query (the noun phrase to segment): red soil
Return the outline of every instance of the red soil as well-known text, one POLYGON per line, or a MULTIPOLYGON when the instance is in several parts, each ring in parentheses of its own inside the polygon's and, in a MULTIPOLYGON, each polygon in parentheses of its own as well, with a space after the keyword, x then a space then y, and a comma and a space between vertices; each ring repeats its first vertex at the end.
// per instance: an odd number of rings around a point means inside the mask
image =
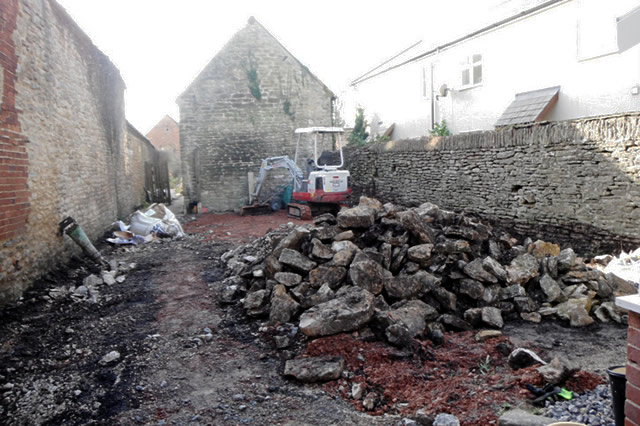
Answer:
POLYGON ((198 216, 196 220, 187 223, 184 227, 185 231, 189 233, 201 233, 205 235, 205 239, 209 241, 228 241, 237 243, 248 242, 260 237, 264 235, 271 230, 278 228, 281 224, 285 224, 291 222, 298 224, 310 223, 311 221, 300 220, 288 217, 285 211, 280 211, 266 215, 243 216, 233 213, 205 213, 198 216))

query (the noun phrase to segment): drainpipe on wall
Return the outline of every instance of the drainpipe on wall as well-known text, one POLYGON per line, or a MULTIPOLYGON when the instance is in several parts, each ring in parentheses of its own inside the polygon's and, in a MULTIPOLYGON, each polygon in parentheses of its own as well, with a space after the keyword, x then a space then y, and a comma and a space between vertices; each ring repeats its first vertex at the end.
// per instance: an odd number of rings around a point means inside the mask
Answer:
POLYGON ((431 62, 430 65, 430 89, 431 123, 431 130, 433 130, 435 126, 435 109, 434 86, 434 71, 433 62, 431 62))

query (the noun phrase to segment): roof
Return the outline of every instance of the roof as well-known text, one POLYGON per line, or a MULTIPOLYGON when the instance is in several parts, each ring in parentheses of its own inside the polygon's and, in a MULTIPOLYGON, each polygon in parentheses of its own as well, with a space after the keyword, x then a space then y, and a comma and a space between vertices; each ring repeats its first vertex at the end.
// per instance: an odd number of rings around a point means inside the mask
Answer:
MULTIPOLYGON (((331 96, 335 98, 336 96, 321 80, 310 71, 308 67, 298 60, 282 43, 261 24, 252 15, 248 20, 247 26, 235 33, 237 34, 247 28, 248 25, 257 25, 269 36, 294 60, 316 81, 320 84, 325 91, 331 96)), ((194 79, 184 91, 178 96, 178 100, 189 91, 194 84, 201 78, 205 71, 224 49, 230 43, 228 42, 209 62, 194 79)))
POLYGON ((548 88, 516 94, 515 99, 506 109, 496 123, 495 126, 503 126, 529 123, 539 121, 545 114, 557 101, 560 85, 548 88))
MULTIPOLYGON (((548 0, 544 2, 491 24, 458 38, 437 46, 422 53, 414 56, 376 72, 374 72, 390 61, 390 59, 377 66, 356 78, 349 85, 354 86, 365 81, 392 70, 424 58, 431 56, 460 43, 483 34, 490 31, 511 23, 515 21, 536 13, 542 10, 560 3, 566 2, 572 0, 548 0)), ((413 49, 417 44, 414 45, 395 56, 394 58, 401 55, 408 50, 413 49)))
POLYGON ((127 120, 127 130, 133 134, 137 137, 146 142, 152 149, 156 150, 155 146, 154 146, 150 140, 139 131, 127 120))

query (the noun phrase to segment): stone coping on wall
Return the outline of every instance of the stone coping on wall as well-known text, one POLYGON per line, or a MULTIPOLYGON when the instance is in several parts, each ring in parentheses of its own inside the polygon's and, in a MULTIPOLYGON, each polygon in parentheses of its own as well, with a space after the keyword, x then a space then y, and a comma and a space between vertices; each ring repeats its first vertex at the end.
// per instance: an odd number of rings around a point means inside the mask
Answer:
POLYGON ((640 314, 640 294, 632 294, 634 295, 622 296, 616 298, 616 305, 620 307, 636 313, 640 314))
POLYGON ((406 151, 459 150, 465 149, 502 148, 533 145, 538 144, 549 145, 560 140, 569 141, 578 144, 588 141, 598 140, 605 141, 619 141, 640 139, 640 112, 633 112, 583 118, 558 122, 552 122, 548 121, 508 127, 493 131, 480 131, 448 136, 425 137, 418 139, 391 141, 372 145, 367 148, 375 152, 406 151))

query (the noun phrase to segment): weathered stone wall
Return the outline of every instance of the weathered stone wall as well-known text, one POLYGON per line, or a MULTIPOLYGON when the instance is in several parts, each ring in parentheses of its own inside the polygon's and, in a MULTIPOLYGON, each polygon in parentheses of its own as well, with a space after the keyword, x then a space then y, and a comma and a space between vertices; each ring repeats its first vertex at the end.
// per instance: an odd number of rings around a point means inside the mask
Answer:
POLYGON ((8 165, 8 169, 0 169, 0 173, 14 174, 16 191, 5 191, 0 187, 0 205, 27 206, 20 209, 19 222, 8 222, 10 233, 0 232, 0 302, 18 297, 31 281, 60 261, 79 251, 69 238, 58 235, 58 223, 66 216, 75 217, 90 238, 95 240, 118 216, 126 213, 117 201, 127 184, 122 177, 125 164, 123 144, 126 123, 124 116, 124 84, 117 69, 91 42, 60 6, 54 0, 3 0, 0 4, 0 49, 0 63, 3 72, 2 115, 0 134, 11 148, 0 147, 0 165, 8 165), (25 221, 21 212, 28 212, 25 221))
POLYGON ((178 124, 168 115, 162 119, 148 132, 146 136, 157 149, 168 153, 169 164, 169 168, 171 175, 177 177, 181 175, 180 145, 179 128, 178 124))
POLYGON ((161 167, 160 152, 152 145, 150 141, 139 132, 135 127, 128 123, 124 143, 124 168, 122 175, 124 181, 118 195, 119 209, 127 214, 141 207, 145 201, 149 202, 153 201, 148 197, 147 192, 152 190, 146 181, 146 169, 150 167, 161 167))
MULTIPOLYGON (((234 210, 248 202, 248 185, 247 172, 251 170, 257 175, 261 159, 265 157, 287 155, 293 158, 295 151, 294 130, 299 127, 328 126, 332 124, 333 94, 299 62, 260 24, 251 19, 246 27, 237 33, 208 65, 178 100, 180 108, 180 137, 183 177, 185 193, 185 205, 197 201, 212 211, 234 210)), ((332 141, 318 150, 331 149, 332 141)), ((302 161, 310 155, 310 150, 300 157, 302 161)))
POLYGON ((545 123, 495 132, 486 132, 416 141, 392 142, 365 148, 352 154, 349 163, 356 195, 365 194, 401 204, 412 204, 430 201, 448 209, 459 209, 478 214, 515 232, 570 245, 585 253, 619 249, 626 246, 637 246, 640 242, 640 116, 636 113, 563 122, 545 123))

